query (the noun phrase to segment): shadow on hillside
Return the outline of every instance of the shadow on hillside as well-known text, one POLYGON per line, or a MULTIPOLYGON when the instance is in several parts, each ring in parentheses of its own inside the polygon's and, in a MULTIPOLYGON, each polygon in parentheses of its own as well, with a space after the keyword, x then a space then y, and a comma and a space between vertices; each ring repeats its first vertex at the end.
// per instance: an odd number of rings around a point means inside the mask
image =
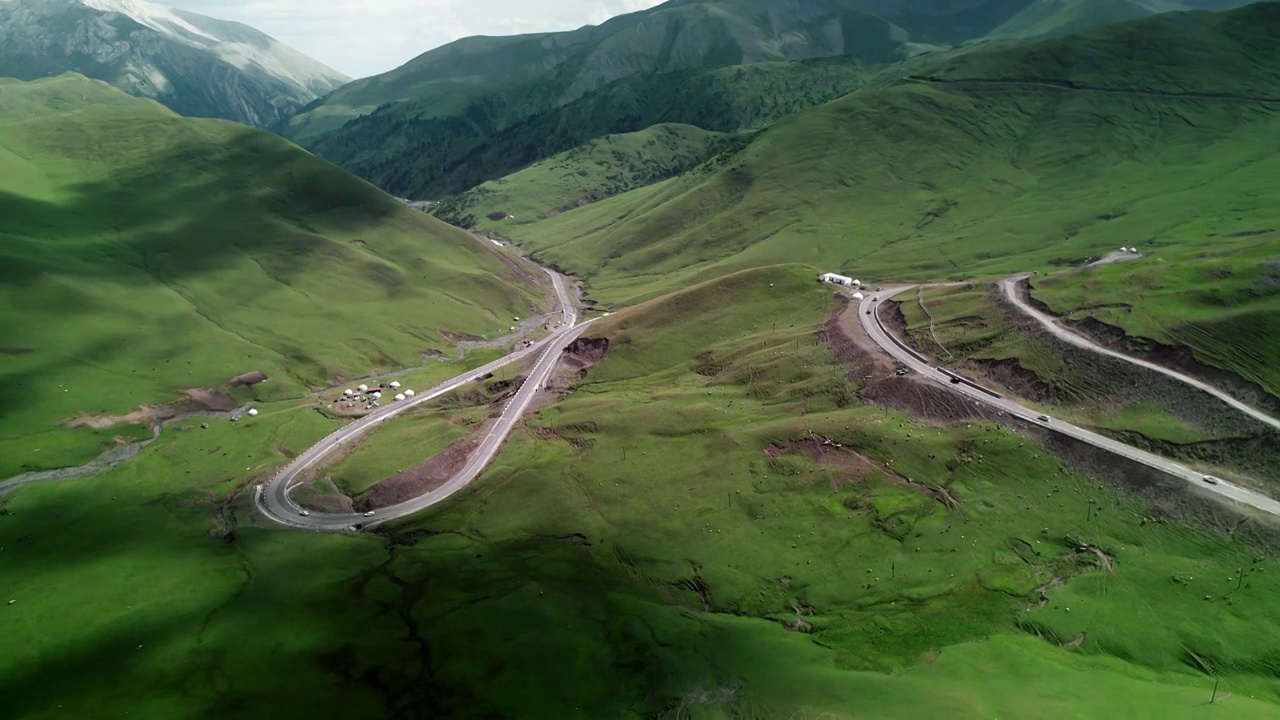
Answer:
MULTIPOLYGON (((191 142, 149 153, 144 139, 134 151, 137 161, 112 170, 107 178, 65 187, 67 199, 53 203, 0 191, 0 232, 27 241, 5 244, 0 279, 20 285, 44 270, 66 276, 110 275, 111 265, 77 261, 87 254, 101 254, 144 269, 161 281, 176 280, 218 268, 239 253, 291 261, 318 253, 352 252, 317 236, 328 232, 340 239, 372 228, 400 210, 399 203, 368 184, 275 137, 247 129, 232 136, 229 142, 191 142)), ((271 270, 287 274, 296 270, 295 262, 273 262, 271 270)))
MULTIPOLYGON (((7 522, 28 522, 26 540, 0 535, 18 560, 11 572, 91 577, 108 567, 137 564, 136 582, 122 580, 114 588, 84 588, 84 601, 102 605, 65 616, 41 614, 41 623, 93 622, 74 633, 50 632, 64 643, 43 648, 31 666, 7 668, 6 686, 24 689, 6 700, 6 711, 21 718, 66 702, 69 708, 131 699, 141 706, 178 703, 189 716, 256 716, 274 711, 281 717, 314 717, 316 703, 344 701, 350 717, 439 717, 451 707, 466 717, 503 717, 516 700, 494 691, 515 682, 540 697, 540 704, 572 706, 586 699, 612 717, 636 702, 662 705, 663 673, 698 661, 699 626, 695 623, 667 629, 663 643, 655 639, 651 621, 676 617, 678 607, 660 607, 642 590, 582 552, 585 537, 544 538, 425 547, 400 539, 390 552, 350 552, 356 545, 311 542, 305 533, 283 539, 253 531, 232 543, 194 538, 205 530, 190 507, 203 501, 199 492, 181 491, 138 507, 77 518, 66 528, 61 508, 46 502, 27 507, 7 522), (167 599, 145 581, 147 573, 194 563, 204 569, 192 579, 208 586, 167 599), (582 662, 608 656, 585 693, 567 679, 582 662), (288 674, 287 708, 274 707, 282 699, 265 670, 288 674), (63 539, 31 546, 31 531, 63 539), (156 512, 175 515, 166 523, 156 512)), ((48 598, 20 597, 21 604, 45 602, 48 598)), ((119 707, 98 705, 111 716, 119 707)))

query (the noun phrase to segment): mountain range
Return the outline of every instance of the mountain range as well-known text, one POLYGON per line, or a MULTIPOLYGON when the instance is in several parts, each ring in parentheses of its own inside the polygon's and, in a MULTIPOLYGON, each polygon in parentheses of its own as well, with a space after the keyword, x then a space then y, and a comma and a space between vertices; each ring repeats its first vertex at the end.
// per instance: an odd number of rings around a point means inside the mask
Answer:
POLYGON ((31 80, 73 72, 104 81, 132 95, 154 99, 183 115, 228 119, 263 128, 290 116, 295 110, 347 82, 347 77, 246 25, 216 19, 139 0, 0 0, 0 76, 31 80))
POLYGON ((391 192, 420 200, 450 196, 606 134, 635 132, 657 123, 691 124, 710 131, 732 132, 759 127, 803 108, 826 102, 861 86, 867 70, 951 46, 989 38, 1053 37, 1084 26, 1181 9, 1223 9, 1245 4, 1242 0, 908 0, 902 2, 883 0, 678 0, 568 32, 465 38, 424 54, 389 73, 352 82, 309 106, 275 128, 278 132, 391 192), (742 84, 724 70, 737 67, 766 81, 742 84), (727 104, 744 112, 722 112, 727 104))

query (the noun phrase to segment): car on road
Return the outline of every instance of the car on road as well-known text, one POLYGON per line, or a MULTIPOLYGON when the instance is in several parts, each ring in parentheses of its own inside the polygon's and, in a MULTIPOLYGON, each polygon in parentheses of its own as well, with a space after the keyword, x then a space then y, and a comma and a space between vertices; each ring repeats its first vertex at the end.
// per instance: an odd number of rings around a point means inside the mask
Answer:
POLYGON ((1209 484, 1216 485, 1221 481, 1215 477, 1210 475, 1206 475, 1202 477, 1204 481, 1209 484))
POLYGON ((1051 421, 1051 419, 1049 416, 1041 414, 1037 418, 1039 421, 1047 423, 1051 421))
POLYGON ((865 314, 869 315, 871 314, 871 310, 869 309, 865 311, 865 314))
POLYGON ((365 517, 370 517, 374 515, 376 511, 372 510, 366 512, 362 515, 365 517))
POLYGON ((299 511, 299 515, 302 516, 309 516, 310 512, 304 509, 300 509, 299 511))

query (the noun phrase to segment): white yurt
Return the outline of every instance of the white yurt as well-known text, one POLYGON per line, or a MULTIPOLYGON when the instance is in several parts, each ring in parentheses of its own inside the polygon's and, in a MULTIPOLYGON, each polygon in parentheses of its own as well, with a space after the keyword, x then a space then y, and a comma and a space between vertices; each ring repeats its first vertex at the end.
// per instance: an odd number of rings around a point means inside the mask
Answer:
POLYGON ((258 410, 255 408, 251 408, 246 412, 250 416, 255 416, 258 414, 258 410))
POLYGON ((401 387, 401 383, 397 381, 392 381, 389 386, 393 389, 397 389, 401 387))
POLYGON ((354 395, 354 391, 352 389, 348 389, 344 391, 344 396, 349 397, 350 397, 354 395))
POLYGON ((411 389, 406 389, 403 394, 407 397, 412 397, 415 395, 415 391, 411 389))
POLYGON ((368 385, 364 384, 360 384, 357 388, 359 392, 364 392, 368 390, 368 385))
POLYGON ((852 299, 857 300, 862 300, 866 297, 862 292, 856 292, 852 294, 852 299))
POLYGON ((406 399, 406 398, 405 394, 401 393, 394 395, 394 400, 398 401, 402 401, 406 399))

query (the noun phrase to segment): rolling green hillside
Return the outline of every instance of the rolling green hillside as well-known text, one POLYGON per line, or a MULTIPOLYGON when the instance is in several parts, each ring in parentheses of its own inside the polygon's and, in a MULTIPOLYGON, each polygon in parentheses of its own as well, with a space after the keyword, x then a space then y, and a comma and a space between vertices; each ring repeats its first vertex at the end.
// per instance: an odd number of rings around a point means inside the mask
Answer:
POLYGON ((1161 13, 1183 10, 1199 10, 1222 11, 1250 4, 1251 0, 1041 0, 1027 6, 987 35, 991 39, 1029 39, 1065 35, 1089 26, 1101 25, 1142 18, 1161 13))
POLYGON ((0 423, 0 478, 28 469, 73 465, 120 436, 137 436, 137 429, 67 430, 59 423, 83 415, 121 415, 140 405, 174 400, 186 389, 220 386, 235 375, 257 369, 271 378, 255 390, 262 398, 285 397, 378 367, 418 364, 423 350, 445 348, 442 330, 480 334, 497 331, 509 315, 529 315, 532 294, 486 247, 270 134, 227 122, 183 119, 155 103, 129 97, 96 81, 70 75, 28 84, 0 80, 0 307, 2 413, 0 423))
MULTIPOLYGON (((323 133, 340 130, 343 122, 388 105, 409 104, 396 112, 407 119, 452 118, 477 125, 480 132, 492 132, 519 119, 569 103, 588 93, 629 76, 744 64, 843 56, 876 62, 901 57, 904 45, 889 22, 859 10, 858 0, 808 0, 786 5, 757 0, 738 2, 703 0, 696 2, 671 2, 573 31, 497 38, 469 37, 431 51, 384 75, 355 81, 299 112, 282 127, 283 133, 310 147, 323 133)), ((343 134, 358 135, 359 130, 349 129, 343 134)))
MULTIPOLYGON (((976 80, 1010 83, 1033 81, 1095 89, 1212 96, 1235 96, 1277 99, 1280 95, 1280 67, 1276 63, 1278 52, 1274 46, 1279 8, 1275 2, 1266 2, 1223 13, 1172 13, 1135 21, 1090 28, 1070 36, 1033 43, 1004 42, 977 45, 919 58, 905 66, 903 74, 926 76, 957 83, 976 80)), ((1008 88, 1016 91, 1024 87, 1014 84, 1008 88)))
POLYGON ((1168 245, 1155 244, 1145 249, 1151 256, 1118 267, 1100 266, 1056 274, 1036 283, 1033 296, 1046 302, 1054 312, 1077 320, 1088 317, 1122 329, 1128 336, 1191 349, 1198 362, 1226 370, 1263 391, 1243 393, 1248 401, 1273 406, 1280 404, 1280 231, 1260 233, 1238 233, 1212 238, 1208 242, 1168 245))
POLYGON ((373 534, 296 533, 260 527, 248 500, 254 482, 336 426, 316 413, 280 402, 241 427, 186 422, 134 461, 91 479, 31 486, 3 498, 0 547, 5 547, 7 644, 0 654, 0 676, 24 691, 6 699, 6 712, 21 718, 125 716, 144 719, 228 715, 296 719, 330 716, 339 705, 345 718, 834 718, 1171 718, 1273 718, 1280 702, 1273 606, 1280 580, 1258 524, 1222 515, 1229 538, 1193 529, 1042 451, 1035 436, 958 414, 924 420, 858 401, 872 386, 909 393, 912 381, 834 359, 831 292, 813 284, 811 267, 759 268, 694 287, 599 321, 589 334, 611 340, 607 357, 574 382, 570 397, 529 417, 481 480, 452 500, 373 534), (281 667, 288 668, 287 702, 279 702, 281 667))
POLYGON ((1277 102, 1167 95, 1173 91, 1280 97, 1280 56, 1276 5, 1261 5, 1225 15, 1192 15, 1193 24, 1146 20, 1039 45, 957 53, 954 75, 971 80, 968 68, 998 67, 1004 59, 1029 68, 1024 84, 1007 68, 998 83, 901 83, 888 87, 869 87, 774 125, 721 168, 706 168, 514 231, 517 238, 543 256, 590 276, 601 299, 626 301, 705 276, 760 263, 798 260, 864 275, 938 279, 1028 269, 1090 256, 1127 242, 1198 243, 1210 236, 1275 227, 1274 178, 1280 177, 1270 139, 1278 133, 1277 102), (1187 29, 1181 37, 1166 37, 1190 66, 1179 76, 1170 62, 1147 76, 1141 54, 1098 55, 1077 74, 1056 64, 1072 41, 1091 47, 1121 47, 1124 33, 1135 43, 1178 25, 1187 29), (1126 82, 1134 92, 1096 92, 1037 84, 1049 76, 1063 81, 1126 82))
POLYGON ((399 196, 437 201, 604 135, 638 131, 656 123, 687 123, 712 131, 733 132, 767 123, 841 95, 859 86, 864 66, 894 64, 909 57, 982 38, 1002 27, 1001 37, 1047 34, 1107 21, 1180 8, 1221 7, 1240 0, 1124 0, 1125 11, 1096 8, 1086 2, 1047 3, 1040 0, 909 0, 802 0, 782 4, 761 0, 672 2, 570 32, 498 38, 471 37, 431 51, 389 73, 351 83, 307 107, 276 129, 326 158, 399 196), (716 70, 747 68, 750 79, 737 75, 734 87, 716 87, 732 77, 716 70), (727 94, 736 102, 716 102, 727 94), (825 58, 842 62, 813 62, 825 58))
POLYGON ((660 123, 685 123, 715 132, 735 132, 760 126, 849 92, 865 83, 862 65, 846 58, 799 63, 781 62, 652 75, 638 75, 620 80, 566 105, 524 118, 500 129, 500 123, 473 123, 471 117, 483 117, 487 110, 478 108, 466 118, 415 119, 413 105, 393 105, 348 123, 343 132, 324 136, 313 145, 313 150, 401 196, 436 198, 459 193, 486 181, 505 176, 539 160, 609 134, 635 132, 660 123))
POLYGON ((453 224, 501 233, 505 226, 532 222, 679 174, 722 152, 728 152, 747 142, 747 138, 705 131, 690 125, 658 124, 638 132, 606 136, 534 164, 506 177, 485 183, 461 195, 443 201, 433 214, 453 224))
MULTIPOLYGON (((959 279, 1062 266, 1127 245, 1165 249, 1188 262, 1226 237, 1280 228, 1280 161, 1272 139, 1280 136, 1280 102, 1248 99, 1280 97, 1280 5, 1266 3, 1225 14, 1170 15, 1092 30, 1041 44, 968 49, 927 61, 941 82, 868 87, 772 126, 734 159, 509 232, 528 250, 591 279, 593 296, 604 302, 629 303, 691 282, 754 265, 797 260, 866 278, 959 279), (1148 65, 1146 48, 1177 47, 1148 65)), ((1213 347, 1223 332, 1170 328, 1156 337, 1178 337, 1206 361, 1277 388, 1266 367, 1280 365, 1271 350, 1257 357, 1213 347)), ((1234 300, 1197 291, 1179 302, 1198 304, 1197 328, 1209 315, 1232 319, 1247 308, 1234 300)))

